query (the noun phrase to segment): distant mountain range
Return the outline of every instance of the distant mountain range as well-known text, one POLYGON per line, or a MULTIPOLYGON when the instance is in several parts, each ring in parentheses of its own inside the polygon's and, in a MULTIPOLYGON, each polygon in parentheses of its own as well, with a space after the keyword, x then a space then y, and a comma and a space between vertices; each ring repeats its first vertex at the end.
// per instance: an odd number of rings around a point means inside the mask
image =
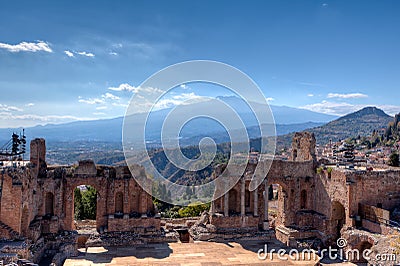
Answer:
MULTIPOLYGON (((123 117, 118 118, 92 121, 81 121, 63 124, 31 127, 26 129, 28 140, 38 137, 42 137, 46 139, 48 150, 48 158, 51 163, 69 164, 84 158, 92 158, 98 163, 111 164, 125 160, 122 151, 121 140, 123 117)), ((356 136, 370 136, 374 130, 385 128, 394 119, 383 111, 375 107, 367 107, 355 112, 339 118, 306 110, 280 106, 271 106, 276 121, 277 145, 277 150, 290 146, 294 131, 309 131, 315 133, 318 144, 325 144, 331 139, 337 141, 356 136)), ((229 136, 221 126, 213 121, 206 120, 191 124, 189 128, 183 128, 181 137, 180 144, 187 147, 191 150, 191 146, 196 146, 203 137, 210 136, 220 146, 222 154, 228 148, 229 136)), ((259 144, 260 130, 250 112, 235 98, 229 97, 223 99, 238 107, 237 111, 245 122, 248 135, 252 139, 251 144, 255 149, 259 144)), ((147 129, 150 133, 146 136, 156 144, 153 148, 159 148, 159 137, 162 123, 171 109, 164 109, 152 113, 152 120, 147 129)), ((0 144, 9 140, 13 131, 17 132, 21 129, 0 129, 0 144)), ((185 106, 183 112, 198 112, 197 104, 185 106)), ((155 158, 164 158, 159 151, 155 153, 155 158)), ((165 164, 162 169, 176 170, 165 164)), ((233 129, 231 133, 236 135, 237 129, 233 129)), ((261 128, 267 128, 271 125, 262 125, 261 128)), ((136 114, 140 116, 144 114, 136 114)))
MULTIPOLYGON (((318 144, 326 144, 331 140, 334 142, 344 140, 351 137, 364 136, 371 136, 372 132, 387 127, 388 123, 394 119, 382 110, 376 107, 366 107, 360 110, 341 117, 323 125, 307 129, 305 130, 314 133, 318 144)), ((294 133, 287 134, 278 136, 277 141, 279 148, 289 147, 294 133)))
MULTIPOLYGON (((42 137, 51 142, 58 141, 90 141, 113 142, 121 142, 123 117, 118 118, 89 121, 80 121, 62 124, 50 124, 43 126, 38 126, 27 128, 25 130, 28 140, 38 137, 42 137)), ((278 134, 283 134, 321 125, 336 118, 335 116, 318 113, 303 109, 281 106, 272 106, 271 107, 274 116, 278 134)), ((216 135, 225 133, 224 128, 216 122, 209 119, 198 119, 192 121, 188 126, 183 128, 181 135, 182 138, 195 140, 198 135, 208 134, 216 135)), ((247 128, 249 128, 249 133, 252 137, 256 137, 255 132, 255 127, 258 123, 252 112, 245 102, 236 97, 219 97, 219 99, 234 107, 247 128)), ((171 109, 164 109, 151 113, 150 120, 146 128, 146 140, 150 141, 159 142, 162 125, 164 121, 171 109)), ((181 111, 186 114, 200 114, 205 105, 195 104, 184 106, 181 111)), ((10 138, 13 131, 18 132, 22 129, 0 129, 0 143, 6 141, 10 138)), ((217 112, 221 111, 221 116, 228 116, 223 109, 219 110, 217 106, 211 104, 205 108, 214 108, 217 112)), ((134 114, 134 118, 143 118, 144 114, 134 114)), ((253 104, 258 108, 265 108, 262 104, 253 104)), ((132 128, 136 128, 136 124, 132 124, 132 128)))

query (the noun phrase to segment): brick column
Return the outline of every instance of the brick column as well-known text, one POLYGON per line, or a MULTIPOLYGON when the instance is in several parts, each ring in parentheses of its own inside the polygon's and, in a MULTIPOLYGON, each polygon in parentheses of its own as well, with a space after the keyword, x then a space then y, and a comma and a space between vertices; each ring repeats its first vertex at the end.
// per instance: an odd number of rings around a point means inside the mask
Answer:
POLYGON ((253 196, 254 201, 253 208, 254 206, 253 215, 254 216, 258 216, 258 186, 253 192, 254 198, 253 196))
POLYGON ((268 194, 269 190, 268 187, 267 182, 268 181, 264 180, 264 217, 263 228, 264 230, 268 230, 269 229, 268 212, 268 194))
POLYGON ((211 203, 211 206, 210 211, 211 215, 215 214, 215 200, 213 199, 211 203))
POLYGON ((224 196, 224 216, 228 217, 229 215, 229 192, 228 190, 224 196))
POLYGON ((241 189, 240 196, 241 198, 240 197, 241 211, 241 216, 245 216, 245 181, 244 176, 241 181, 241 189))

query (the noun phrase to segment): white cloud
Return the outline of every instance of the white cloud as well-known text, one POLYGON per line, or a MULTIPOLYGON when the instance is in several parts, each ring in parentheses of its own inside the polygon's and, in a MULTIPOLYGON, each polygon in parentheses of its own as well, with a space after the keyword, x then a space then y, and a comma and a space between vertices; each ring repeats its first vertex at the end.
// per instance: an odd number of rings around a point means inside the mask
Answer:
POLYGON ((300 108, 305 109, 316 112, 335 115, 343 115, 358 110, 358 106, 347 103, 341 102, 343 103, 329 102, 325 100, 320 103, 316 103, 303 106, 299 107, 300 108))
POLYGON ((300 108, 305 109, 316 112, 340 116, 348 114, 359 110, 365 107, 370 106, 375 106, 381 109, 390 115, 394 115, 400 112, 400 106, 390 105, 385 105, 363 104, 351 104, 344 102, 331 102, 324 100, 324 101, 299 107, 300 108))
POLYGON ((24 110, 20 108, 15 106, 11 106, 4 104, 0 104, 0 111, 8 112, 13 111, 22 111, 24 110))
POLYGON ((52 53, 53 51, 47 42, 39 41, 35 42, 23 42, 14 45, 5 43, 0 43, 0 49, 5 49, 9 51, 14 53, 17 52, 35 52, 42 51, 52 53))
POLYGON ((131 84, 125 83, 120 84, 118 87, 111 87, 107 88, 110 90, 117 91, 125 91, 132 92, 136 93, 139 89, 139 87, 135 87, 130 85, 131 84))
POLYGON ((92 53, 90 53, 83 51, 81 52, 77 52, 75 53, 83 56, 92 57, 96 56, 92 53))
POLYGON ((147 87, 148 88, 139 87, 141 86, 137 87, 133 86, 127 83, 123 83, 116 87, 110 87, 107 89, 114 91, 128 92, 132 92, 136 94, 140 92, 149 93, 162 93, 163 91, 159 89, 155 88, 147 87))
POLYGON ((118 107, 124 107, 124 108, 128 107, 128 104, 116 102, 112 103, 113 106, 118 107))
POLYGON ((346 94, 334 93, 329 93, 327 97, 330 98, 340 98, 344 99, 357 98, 367 98, 368 96, 368 95, 360 93, 350 93, 346 94))
POLYGON ((91 120, 94 118, 84 117, 79 117, 68 115, 41 115, 29 114, 13 115, 10 113, 1 113, 0 120, 31 120, 43 122, 61 122, 67 120, 69 121, 74 120, 91 120))
POLYGON ((185 89, 189 89, 190 87, 185 84, 181 84, 180 87, 180 88, 185 89))
POLYGON ((400 106, 392 105, 378 105, 377 107, 383 110, 388 114, 393 116, 400 113, 400 106))
POLYGON ((322 5, 323 7, 327 7, 329 5, 327 3, 323 3, 322 5))
POLYGON ((35 105, 36 104, 32 103, 29 103, 24 106, 31 107, 35 105))
POLYGON ((107 92, 108 93, 103 94, 102 97, 103 98, 105 99, 118 100, 121 98, 119 97, 107 92))
MULTIPOLYGON (((121 98, 117 96, 107 92, 99 97, 93 98, 86 98, 86 99, 80 96, 78 98, 78 102, 87 104, 94 105, 106 104, 112 102, 119 101, 121 98)), ((105 109, 108 107, 106 106, 100 106, 95 109, 99 110, 105 109)))
POLYGON ((268 102, 271 102, 275 100, 274 98, 270 97, 266 98, 267 103, 268 102))
POLYGON ((73 52, 66 50, 63 52, 69 57, 74 57, 74 56, 73 52))
POLYGON ((163 109, 168 108, 179 105, 186 105, 204 101, 208 99, 202 96, 196 95, 196 94, 192 92, 190 93, 183 93, 166 99, 162 99, 155 104, 154 108, 157 109, 163 109))
POLYGON ((112 51, 108 53, 111 55, 116 56, 119 54, 116 52, 112 51))
POLYGON ((91 98, 85 99, 80 96, 78 98, 78 102, 83 103, 89 104, 92 105, 97 104, 101 104, 105 103, 105 102, 104 98, 91 98))
POLYGON ((314 94, 310 93, 306 95, 309 97, 314 97, 314 94))

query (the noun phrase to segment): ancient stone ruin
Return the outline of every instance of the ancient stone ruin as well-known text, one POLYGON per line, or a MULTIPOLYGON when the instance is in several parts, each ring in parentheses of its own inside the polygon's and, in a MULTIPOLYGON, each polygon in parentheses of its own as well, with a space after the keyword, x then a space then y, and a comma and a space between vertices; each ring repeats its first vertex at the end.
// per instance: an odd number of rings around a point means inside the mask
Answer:
MULTIPOLYGON (((376 244, 380 241, 371 236, 371 232, 385 237, 398 230, 392 218, 393 211, 400 205, 400 171, 390 168, 371 171, 353 170, 338 168, 328 169, 316 161, 315 150, 315 138, 313 134, 305 132, 294 134, 291 160, 273 160, 269 173, 261 171, 254 173, 257 163, 263 169, 264 161, 249 163, 245 172, 237 184, 224 195, 213 201, 210 211, 206 213, 196 222, 191 222, 184 234, 198 240, 231 239, 243 237, 275 238, 288 246, 296 247, 303 241, 314 239, 319 240, 318 245, 324 246, 334 244, 339 237, 348 239, 349 247, 362 249, 376 244), (277 212, 272 220, 269 214, 270 207, 268 199, 271 185, 277 186, 277 212), (264 179, 263 184, 253 191, 249 191, 249 183, 254 174, 261 175, 264 179)), ((26 166, 4 168, 1 173, 0 208, 0 238, 7 240, 16 240, 25 241, 21 248, 14 252, 18 257, 38 262, 48 247, 57 245, 60 260, 75 253, 78 246, 90 240, 91 236, 81 236, 73 233, 76 229, 74 221, 74 189, 81 185, 90 185, 97 190, 96 228, 99 234, 97 241, 104 245, 106 239, 118 245, 119 238, 112 234, 124 234, 124 239, 130 239, 130 244, 147 242, 178 241, 173 237, 169 239, 162 224, 174 225, 174 221, 162 221, 152 202, 152 197, 137 184, 134 177, 147 178, 144 168, 138 165, 133 167, 133 173, 125 166, 96 166, 91 160, 81 161, 75 166, 47 166, 45 157, 46 153, 45 141, 37 138, 31 142, 30 163, 26 166)), ((214 175, 220 174, 225 166, 221 165, 215 170, 214 175)))

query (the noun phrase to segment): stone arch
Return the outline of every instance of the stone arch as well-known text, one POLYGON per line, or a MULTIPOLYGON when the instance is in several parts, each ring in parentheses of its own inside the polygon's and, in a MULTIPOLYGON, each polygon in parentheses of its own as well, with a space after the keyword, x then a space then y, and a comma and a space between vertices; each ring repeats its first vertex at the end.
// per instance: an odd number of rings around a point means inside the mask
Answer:
POLYGON ((50 192, 47 192, 45 195, 45 215, 48 216, 53 216, 54 214, 54 194, 50 192))
POLYGON ((238 208, 238 202, 239 196, 238 198, 238 193, 235 189, 231 189, 229 192, 229 213, 234 214, 236 214, 240 212, 238 208))
POLYGON ((304 189, 303 189, 300 194, 300 209, 307 209, 307 191, 304 189))
POLYGON ((276 195, 277 197, 272 199, 275 201, 274 205, 277 209, 275 221, 275 226, 282 225, 290 225, 290 219, 289 215, 291 211, 289 202, 291 198, 289 195, 291 191, 289 183, 285 183, 279 176, 272 176, 268 178, 268 185, 267 189, 269 190, 269 186, 277 187, 276 195))
POLYGON ((130 203, 131 201, 130 208, 130 213, 139 213, 140 211, 140 200, 139 193, 135 190, 133 190, 133 191, 130 198, 130 203))
POLYGON ((336 238, 339 238, 340 236, 340 232, 344 225, 346 221, 345 220, 346 216, 345 213, 345 209, 343 205, 339 202, 338 201, 334 201, 332 202, 331 211, 331 219, 333 232, 336 238))
POLYGON ((64 195, 66 218, 63 227, 64 230, 75 230, 74 221, 74 208, 75 210, 74 201, 74 191, 76 187, 84 185, 90 186, 94 188, 97 192, 96 215, 96 229, 99 231, 101 227, 106 228, 107 226, 107 206, 106 201, 107 193, 107 185, 100 185, 103 184, 107 184, 105 180, 101 178, 95 177, 87 177, 83 178, 66 178, 66 185, 67 189, 64 195))
POLYGON ((251 197, 250 192, 247 188, 245 191, 245 206, 246 208, 250 208, 251 204, 251 197))
POLYGON ((117 192, 115 195, 115 213, 123 213, 123 193, 121 192, 117 192))

